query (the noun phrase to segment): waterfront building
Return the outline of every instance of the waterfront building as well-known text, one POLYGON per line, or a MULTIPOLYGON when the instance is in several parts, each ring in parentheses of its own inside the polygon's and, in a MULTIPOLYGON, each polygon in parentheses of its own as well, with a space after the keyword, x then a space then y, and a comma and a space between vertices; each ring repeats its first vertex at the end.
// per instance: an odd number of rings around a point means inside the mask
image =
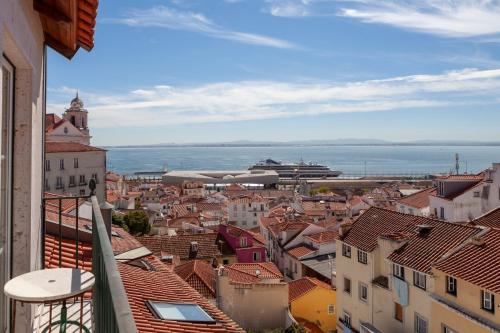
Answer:
POLYGON ((493 163, 491 167, 478 174, 472 174, 452 175, 440 177, 436 179, 435 184, 437 189, 436 193, 430 195, 430 206, 431 214, 437 218, 453 222, 457 222, 470 221, 495 208, 500 207, 500 163, 493 163))

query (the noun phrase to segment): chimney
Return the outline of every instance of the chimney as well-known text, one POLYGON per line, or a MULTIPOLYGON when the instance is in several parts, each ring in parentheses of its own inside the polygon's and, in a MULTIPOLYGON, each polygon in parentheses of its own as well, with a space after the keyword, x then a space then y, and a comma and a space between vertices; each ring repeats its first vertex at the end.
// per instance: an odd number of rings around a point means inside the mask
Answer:
POLYGON ((484 246, 485 244, 485 243, 484 239, 480 236, 477 235, 471 238, 471 242, 473 245, 480 246, 484 246))
POLYGON ((352 223, 344 223, 340 225, 339 230, 339 234, 342 238, 343 237, 347 236, 347 233, 351 230, 352 226, 352 223))

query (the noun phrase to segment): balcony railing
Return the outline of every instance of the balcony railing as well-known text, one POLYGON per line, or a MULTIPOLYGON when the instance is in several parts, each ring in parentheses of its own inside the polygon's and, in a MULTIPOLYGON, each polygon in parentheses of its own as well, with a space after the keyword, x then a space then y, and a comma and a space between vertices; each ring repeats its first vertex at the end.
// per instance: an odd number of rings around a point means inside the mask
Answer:
MULTIPOLYGON (((78 228, 81 221, 78 208, 82 199, 90 200, 92 204, 92 272, 95 277, 95 283, 92 293, 92 305, 93 309, 92 330, 98 333, 137 333, 137 330, 113 252, 109 235, 96 196, 65 197, 48 197, 43 199, 43 216, 45 216, 48 204, 53 207, 52 212, 56 211, 58 219, 56 227, 52 222, 50 232, 56 239, 58 250, 58 267, 63 267, 62 249, 63 238, 74 237, 75 245, 75 268, 81 268, 84 254, 79 252, 80 234, 84 228, 78 228), (73 229, 63 224, 63 203, 70 202, 75 199, 75 207, 71 215, 74 222, 74 235, 69 235, 73 229)), ((44 265, 45 245, 45 237, 48 221, 42 224, 42 265, 44 265)), ((64 217, 68 218, 65 212, 64 217)))

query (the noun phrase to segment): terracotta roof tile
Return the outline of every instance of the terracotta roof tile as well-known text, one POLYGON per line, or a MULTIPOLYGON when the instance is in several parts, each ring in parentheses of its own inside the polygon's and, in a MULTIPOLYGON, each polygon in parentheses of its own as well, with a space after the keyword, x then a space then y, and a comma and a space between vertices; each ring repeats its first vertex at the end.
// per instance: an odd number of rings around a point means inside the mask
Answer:
POLYGON ((435 268, 455 277, 462 279, 470 283, 495 293, 500 293, 500 230, 496 229, 491 229, 482 236, 480 241, 475 244, 470 242, 454 253, 447 258, 435 264, 435 268), (481 246, 481 241, 484 242, 481 246))
POLYGON ((489 227, 494 228, 500 228, 500 207, 499 207, 483 215, 472 221, 471 222, 472 225, 477 225, 489 227))
POLYGON ((124 285, 132 312, 139 332, 163 333, 164 332, 199 332, 203 333, 220 332, 244 332, 241 328, 220 310, 203 297, 185 281, 173 272, 156 257, 152 256, 145 259, 153 270, 149 270, 129 264, 118 263, 118 269, 124 285), (159 319, 151 312, 146 304, 147 300, 168 302, 175 303, 180 303, 197 304, 211 316, 217 322, 212 324, 200 323, 186 321, 164 320, 159 319))
POLYGON ((182 260, 199 259, 210 259, 220 257, 221 253, 217 244, 218 233, 206 233, 202 234, 185 234, 173 236, 164 235, 148 236, 142 236, 137 238, 139 242, 149 249, 153 254, 158 255, 162 252, 168 253, 174 255, 178 255, 182 260), (191 242, 198 242, 198 252, 193 254, 190 250, 191 248, 191 242))
POLYGON ((75 268, 77 267, 90 271, 92 270, 92 243, 79 242, 78 249, 78 267, 76 262, 76 243, 74 240, 63 238, 61 240, 61 264, 59 267, 59 238, 51 235, 45 235, 45 249, 44 253, 45 259, 45 268, 56 268, 60 267, 65 268, 75 268))
POLYGON ((331 286, 326 283, 315 278, 309 277, 303 277, 303 278, 289 282, 289 304, 303 295, 316 288, 322 288, 332 290, 331 286))
POLYGON ((231 281, 235 283, 249 284, 258 283, 263 279, 283 279, 283 275, 279 270, 274 263, 270 262, 263 262, 261 263, 237 263, 226 266, 224 268, 227 272, 231 281))
POLYGON ((306 245, 301 245, 290 249, 286 251, 289 255, 297 259, 299 259, 307 255, 309 255, 316 252, 317 250, 313 248, 306 245))
POLYGON ((428 219, 425 223, 425 225, 408 227, 406 231, 411 235, 407 237, 405 245, 392 253, 388 259, 396 263, 424 273, 430 273, 431 269, 431 265, 437 261, 449 251, 455 248, 480 231, 479 228, 441 221, 428 219))
POLYGON ((335 241, 338 236, 338 231, 329 230, 328 231, 324 231, 317 233, 305 236, 305 237, 310 239, 317 243, 323 244, 326 243, 330 243, 335 242, 335 241))
POLYGON ((399 213, 394 211, 376 207, 372 207, 367 210, 355 221, 351 224, 351 228, 346 235, 338 237, 345 243, 356 247, 364 251, 371 252, 377 247, 378 241, 378 237, 382 235, 406 230, 411 226, 415 226, 418 224, 425 224, 430 220, 427 218, 399 213))
POLYGON ((423 190, 410 195, 403 198, 398 201, 399 204, 403 204, 407 206, 418 208, 422 208, 429 207, 429 195, 435 195, 437 192, 436 188, 432 187, 432 188, 425 189, 423 190))
POLYGON ((81 144, 76 142, 70 142, 50 141, 45 142, 45 152, 48 153, 71 152, 79 152, 106 151, 103 149, 99 148, 88 145, 81 144))
POLYGON ((192 260, 178 266, 174 268, 174 272, 187 282, 196 290, 203 296, 207 298, 214 298, 216 294, 215 293, 215 275, 214 268, 209 264, 205 261, 199 260, 192 260))

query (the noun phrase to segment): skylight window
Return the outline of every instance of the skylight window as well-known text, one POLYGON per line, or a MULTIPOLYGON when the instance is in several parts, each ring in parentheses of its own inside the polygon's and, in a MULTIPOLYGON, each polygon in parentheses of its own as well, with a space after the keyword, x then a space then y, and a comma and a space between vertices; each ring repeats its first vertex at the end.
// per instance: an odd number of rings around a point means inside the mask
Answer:
POLYGON ((187 321, 198 322, 211 323, 215 323, 215 320, 206 313, 201 307, 196 304, 177 303, 173 303, 157 301, 152 301, 150 300, 146 303, 158 319, 168 320, 187 321))

